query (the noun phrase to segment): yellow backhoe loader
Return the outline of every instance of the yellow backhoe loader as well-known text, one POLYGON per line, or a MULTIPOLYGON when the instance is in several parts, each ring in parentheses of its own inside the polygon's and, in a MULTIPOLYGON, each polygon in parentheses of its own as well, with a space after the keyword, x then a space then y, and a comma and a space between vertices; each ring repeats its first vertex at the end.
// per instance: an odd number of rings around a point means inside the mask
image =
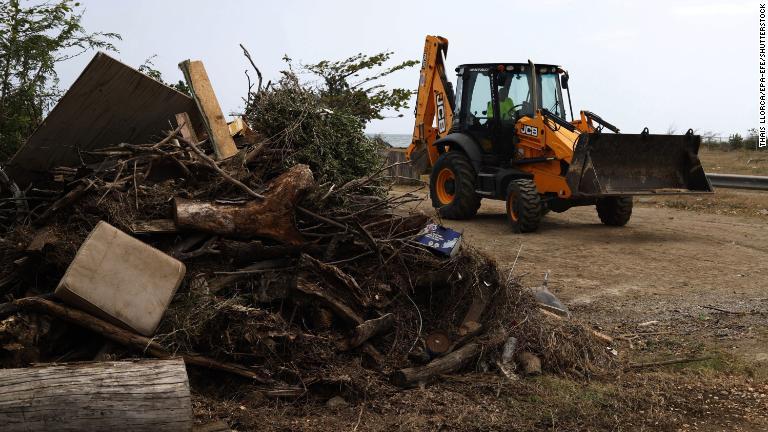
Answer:
POLYGON ((634 195, 711 193, 712 189, 697 157, 701 139, 690 130, 684 135, 654 135, 645 128, 641 134, 623 134, 614 126, 590 111, 582 111, 574 119, 570 96, 567 71, 556 65, 517 63, 464 64, 456 68, 458 81, 455 93, 446 76, 444 61, 448 47, 448 39, 427 35, 420 75, 413 140, 406 154, 419 171, 430 174, 430 192, 432 203, 442 217, 453 219, 466 219, 475 216, 482 198, 505 200, 509 222, 515 232, 534 232, 546 211, 562 212, 574 206, 595 205, 600 219, 606 225, 623 226, 630 220, 634 195), (567 95, 571 121, 566 120, 563 89, 567 95))

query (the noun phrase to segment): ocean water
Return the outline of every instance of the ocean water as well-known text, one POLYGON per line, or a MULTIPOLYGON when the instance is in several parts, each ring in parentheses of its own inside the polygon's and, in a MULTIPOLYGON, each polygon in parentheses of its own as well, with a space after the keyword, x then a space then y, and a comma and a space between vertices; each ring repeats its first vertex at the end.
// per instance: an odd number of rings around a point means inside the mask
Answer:
POLYGON ((368 134, 368 136, 373 137, 379 136, 385 141, 394 147, 405 148, 409 146, 413 137, 409 134, 368 134))

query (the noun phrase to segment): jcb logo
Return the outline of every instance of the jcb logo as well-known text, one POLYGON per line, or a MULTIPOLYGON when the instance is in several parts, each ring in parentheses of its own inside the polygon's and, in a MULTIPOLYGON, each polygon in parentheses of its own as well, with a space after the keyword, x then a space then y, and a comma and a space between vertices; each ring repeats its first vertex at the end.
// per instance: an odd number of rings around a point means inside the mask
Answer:
POLYGON ((445 110, 444 105, 444 101, 442 96, 440 93, 436 93, 436 102, 437 120, 438 132, 442 134, 442 133, 446 131, 445 110))
POLYGON ((527 135, 535 137, 539 136, 538 135, 538 128, 528 125, 523 125, 520 130, 521 133, 527 135))

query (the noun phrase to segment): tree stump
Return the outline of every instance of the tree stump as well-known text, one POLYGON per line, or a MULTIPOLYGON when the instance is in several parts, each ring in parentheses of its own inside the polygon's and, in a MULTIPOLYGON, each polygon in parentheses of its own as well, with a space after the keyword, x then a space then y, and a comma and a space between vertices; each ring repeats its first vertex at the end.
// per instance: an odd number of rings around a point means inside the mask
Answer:
POLYGON ((174 201, 174 220, 178 228, 200 231, 235 238, 246 238, 263 237, 272 239, 291 245, 303 244, 303 239, 294 222, 294 213, 295 207, 302 194, 314 184, 312 172, 306 165, 296 165, 270 182, 263 198, 240 204, 229 204, 197 201, 176 197, 174 201))

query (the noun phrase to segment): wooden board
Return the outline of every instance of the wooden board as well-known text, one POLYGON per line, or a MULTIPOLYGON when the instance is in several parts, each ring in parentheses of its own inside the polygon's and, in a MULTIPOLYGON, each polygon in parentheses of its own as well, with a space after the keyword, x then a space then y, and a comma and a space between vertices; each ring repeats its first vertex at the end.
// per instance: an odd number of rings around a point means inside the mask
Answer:
POLYGON ((203 64, 201 61, 194 61, 186 60, 179 65, 192 92, 200 113, 201 113, 217 159, 225 159, 236 154, 237 149, 230 133, 229 128, 203 64))
POLYGON ((7 171, 22 188, 41 174, 56 166, 75 166, 80 164, 79 150, 92 150, 125 142, 137 144, 147 143, 160 138, 164 130, 171 129, 177 113, 186 112, 191 116, 196 128, 202 130, 200 117, 193 99, 149 77, 103 53, 97 53, 81 74, 39 127, 10 161, 7 171))
POLYGON ((189 384, 185 367, 182 359, 115 362, 102 362, 40 366, 30 368, 0 370, 0 429, 7 432, 24 431, 108 431, 113 432, 192 431, 192 410, 189 384))
POLYGON ((187 139, 187 140, 196 144, 200 142, 195 130, 192 126, 192 122, 187 112, 176 114, 176 125, 182 125, 180 132, 183 138, 187 139))

